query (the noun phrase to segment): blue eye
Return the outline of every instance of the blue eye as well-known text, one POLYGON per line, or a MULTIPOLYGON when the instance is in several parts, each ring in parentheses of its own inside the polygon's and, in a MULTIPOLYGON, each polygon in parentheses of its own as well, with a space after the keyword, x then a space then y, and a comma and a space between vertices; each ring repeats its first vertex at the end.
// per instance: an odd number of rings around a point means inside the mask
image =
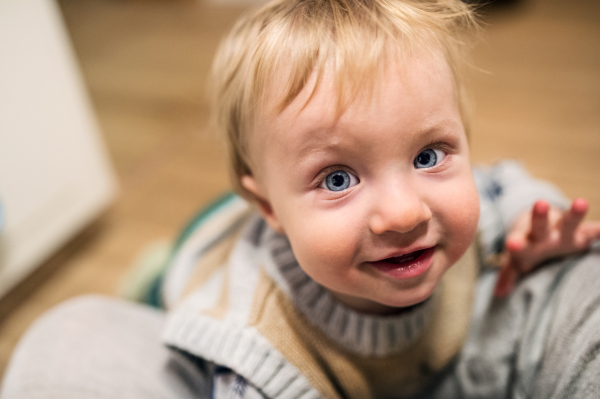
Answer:
POLYGON ((328 174, 324 181, 320 187, 331 191, 342 191, 358 183, 358 180, 356 176, 343 170, 338 170, 329 174, 328 174))
POLYGON ((439 162, 444 159, 445 155, 443 151, 435 149, 426 149, 417 155, 414 161, 415 168, 430 168, 434 166, 439 162))

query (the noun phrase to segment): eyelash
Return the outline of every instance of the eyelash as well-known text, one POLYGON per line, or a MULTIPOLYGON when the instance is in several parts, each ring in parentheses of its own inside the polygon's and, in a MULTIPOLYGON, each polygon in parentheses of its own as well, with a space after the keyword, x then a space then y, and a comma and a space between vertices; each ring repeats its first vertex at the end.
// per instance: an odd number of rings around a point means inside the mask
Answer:
POLYGON ((436 149, 441 150, 447 153, 448 154, 452 154, 454 151, 454 147, 446 143, 437 141, 433 141, 428 144, 420 149, 417 153, 417 155, 421 153, 423 151, 429 149, 436 149))
MULTIPOLYGON (((328 167, 321 171, 315 179, 313 185, 313 189, 318 189, 325 180, 327 176, 331 173, 339 170, 343 170, 356 176, 357 175, 353 170, 346 166, 342 165, 333 165, 328 167)), ((437 149, 443 151, 448 155, 452 154, 454 151, 454 147, 444 142, 432 140, 431 142, 421 148, 417 153, 417 155, 423 151, 429 149, 437 149)))
MULTIPOLYGON (((442 164, 446 162, 447 157, 455 153, 457 148, 445 142, 433 141, 428 144, 422 147, 416 154, 417 154, 414 159, 422 152, 429 149, 442 151, 446 154, 443 160, 442 159, 442 164)), ((441 164, 431 167, 434 168, 441 164)))

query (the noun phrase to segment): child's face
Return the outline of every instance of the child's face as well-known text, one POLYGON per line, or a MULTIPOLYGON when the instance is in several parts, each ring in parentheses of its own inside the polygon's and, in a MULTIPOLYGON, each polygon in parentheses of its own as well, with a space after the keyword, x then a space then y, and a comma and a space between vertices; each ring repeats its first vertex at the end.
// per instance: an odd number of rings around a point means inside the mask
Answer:
POLYGON ((243 177, 242 184, 260 198, 260 208, 270 225, 288 236, 297 260, 306 273, 350 307, 366 313, 384 313, 421 302, 431 295, 443 275, 464 253, 475 235, 479 211, 479 202, 470 167, 468 146, 459 111, 451 71, 444 60, 414 59, 409 62, 390 64, 375 84, 372 96, 361 94, 337 117, 337 92, 330 73, 326 72, 316 94, 303 109, 312 88, 311 82, 281 114, 267 113, 255 124, 249 152, 255 163, 255 175, 243 177))

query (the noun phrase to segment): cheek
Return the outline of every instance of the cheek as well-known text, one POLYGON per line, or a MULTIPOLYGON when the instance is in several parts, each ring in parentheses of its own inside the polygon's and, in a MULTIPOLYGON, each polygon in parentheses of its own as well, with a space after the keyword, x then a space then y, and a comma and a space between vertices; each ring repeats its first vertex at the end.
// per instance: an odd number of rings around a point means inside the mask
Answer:
POLYGON ((479 216, 479 198, 474 184, 468 181, 463 184, 453 186, 443 198, 438 198, 437 205, 441 228, 447 238, 448 248, 448 255, 452 262, 456 261, 466 250, 472 242, 476 234, 479 216))
POLYGON ((286 231, 296 257, 301 266, 310 276, 321 284, 328 285, 326 280, 334 279, 342 279, 352 271, 350 267, 354 262, 354 257, 360 247, 360 226, 356 226, 357 220, 346 216, 342 217, 335 212, 305 212, 297 208, 295 213, 299 216, 287 221, 289 227, 286 231))

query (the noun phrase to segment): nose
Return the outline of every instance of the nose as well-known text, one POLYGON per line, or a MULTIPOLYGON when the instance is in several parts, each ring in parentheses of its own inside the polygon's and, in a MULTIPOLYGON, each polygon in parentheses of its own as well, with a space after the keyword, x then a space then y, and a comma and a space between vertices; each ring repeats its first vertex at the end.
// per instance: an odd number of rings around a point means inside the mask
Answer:
POLYGON ((406 233, 411 231, 421 224, 429 221, 432 217, 432 213, 429 207, 420 194, 413 190, 406 188, 407 189, 386 190, 385 194, 380 194, 374 200, 374 205, 370 220, 370 229, 376 234, 382 234, 387 231, 391 231, 401 233, 406 233))

